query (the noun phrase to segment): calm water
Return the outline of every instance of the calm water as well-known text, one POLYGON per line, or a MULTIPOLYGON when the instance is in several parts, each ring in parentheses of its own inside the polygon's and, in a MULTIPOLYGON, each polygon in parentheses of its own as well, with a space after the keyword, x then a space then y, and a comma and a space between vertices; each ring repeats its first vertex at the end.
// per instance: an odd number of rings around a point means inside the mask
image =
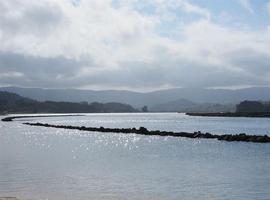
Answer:
POLYGON ((207 131, 213 133, 238 133, 245 132, 251 134, 270 134, 270 119, 230 118, 215 118, 189 117, 182 114, 173 113, 169 114, 164 114, 93 114, 81 117, 70 117, 23 119, 10 123, 0 122, 0 196, 16 196, 26 200, 48 199, 57 200, 115 199, 157 200, 170 199, 174 200, 185 199, 190 200, 197 199, 210 200, 214 199, 265 200, 270 200, 270 144, 260 144, 237 142, 223 142, 215 140, 195 139, 133 135, 128 135, 108 133, 82 132, 74 130, 67 130, 21 125, 25 121, 33 121, 46 122, 54 124, 63 124, 112 127, 137 127, 144 126, 152 130, 156 129, 178 131, 207 131))

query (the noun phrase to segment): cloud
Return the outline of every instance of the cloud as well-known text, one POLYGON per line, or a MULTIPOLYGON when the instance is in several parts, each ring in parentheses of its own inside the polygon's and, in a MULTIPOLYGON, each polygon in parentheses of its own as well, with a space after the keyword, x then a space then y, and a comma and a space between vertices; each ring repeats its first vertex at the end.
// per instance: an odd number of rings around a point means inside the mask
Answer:
POLYGON ((146 88, 177 87, 216 87, 246 85, 270 85, 270 71, 268 67, 270 60, 270 31, 266 28, 260 31, 234 28, 222 25, 212 21, 213 14, 206 8, 201 7, 186 0, 144 0, 101 0, 97 1, 87 0, 76 1, 66 0, 23 1, 15 0, 1 0, 0 8, 0 85, 14 85, 42 87, 81 88, 124 88, 136 90, 142 90, 146 88))
POLYGON ((23 1, 14 0, 8 1, 5 0, 0 2, 0 19, 1 17, 0 25, 2 33, 2 36, 8 35, 9 37, 13 37, 19 34, 25 34, 42 35, 47 34, 57 28, 63 18, 63 14, 60 7, 56 3, 49 1, 44 1, 44 3, 39 2, 35 1, 35 2, 27 0, 23 1))
POLYGON ((270 0, 266 5, 266 9, 267 9, 269 16, 270 14, 270 0))
POLYGON ((203 8, 200 7, 192 4, 186 1, 185 0, 182 4, 183 7, 186 12, 188 12, 195 13, 204 17, 209 20, 211 15, 209 11, 207 9, 203 8))
POLYGON ((60 85, 63 87, 74 79, 79 72, 83 69, 83 66, 87 65, 88 67, 91 66, 91 61, 82 59, 83 60, 75 60, 69 59, 62 57, 46 58, 26 55, 18 54, 7 52, 0 52, 0 78, 1 76, 0 84, 6 84, 30 86, 51 87, 60 85))
POLYGON ((254 12, 254 11, 251 4, 250 0, 237 0, 240 5, 250 13, 253 14, 254 12))

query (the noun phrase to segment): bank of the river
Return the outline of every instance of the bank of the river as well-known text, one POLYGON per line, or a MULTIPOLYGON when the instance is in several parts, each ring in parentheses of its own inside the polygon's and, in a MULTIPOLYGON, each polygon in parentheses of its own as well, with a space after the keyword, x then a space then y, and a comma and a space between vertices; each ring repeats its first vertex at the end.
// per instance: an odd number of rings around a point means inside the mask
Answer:
POLYGON ((26 115, 20 116, 13 116, 2 118, 1 121, 9 122, 15 120, 13 119, 26 118, 37 118, 52 117, 68 117, 81 116, 85 116, 83 115, 62 115, 58 114, 60 115, 30 115, 24 116, 26 115))
POLYGON ((197 113, 191 112, 193 113, 187 113, 185 114, 191 116, 214 117, 255 117, 266 118, 270 118, 270 113, 268 112, 241 112, 237 112, 231 113, 233 112, 221 113, 197 113))

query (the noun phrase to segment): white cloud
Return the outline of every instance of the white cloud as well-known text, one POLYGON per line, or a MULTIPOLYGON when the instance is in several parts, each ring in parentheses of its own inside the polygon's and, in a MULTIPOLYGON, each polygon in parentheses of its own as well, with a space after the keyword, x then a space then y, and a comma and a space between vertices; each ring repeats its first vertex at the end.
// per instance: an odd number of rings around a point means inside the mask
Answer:
POLYGON ((0 72, 5 78, 0 80, 0 84, 19 84, 23 86, 56 87, 76 87, 84 88, 88 87, 109 88, 159 88, 166 85, 175 86, 202 86, 206 87, 248 85, 270 85, 270 69, 267 68, 270 56, 270 31, 255 31, 236 29, 216 24, 211 21, 211 13, 206 9, 193 4, 186 0, 149 0, 145 1, 133 0, 121 0, 116 7, 110 0, 83 0, 75 6, 68 0, 21 1, 17 0, 1 0, 0 5, 0 72), (192 21, 188 23, 176 20, 169 30, 166 26, 172 20, 163 16, 177 17, 177 11, 196 16, 192 21), (156 12, 145 13, 135 7, 139 4, 143 6, 151 6, 156 12), (174 31, 174 38, 159 33, 158 29, 163 29, 164 32, 174 31), (7 75, 13 75, 17 73, 25 75, 9 80, 7 75))
POLYGON ((266 5, 266 9, 267 9, 269 16, 270 14, 270 0, 266 5))
POLYGON ((254 11, 252 7, 252 5, 250 1, 251 0, 237 0, 240 5, 245 9, 252 14, 254 13, 254 11))
POLYGON ((207 9, 203 8, 200 7, 192 4, 186 1, 185 0, 182 4, 182 5, 185 10, 185 11, 198 14, 205 17, 205 18, 209 20, 211 15, 209 11, 207 9))

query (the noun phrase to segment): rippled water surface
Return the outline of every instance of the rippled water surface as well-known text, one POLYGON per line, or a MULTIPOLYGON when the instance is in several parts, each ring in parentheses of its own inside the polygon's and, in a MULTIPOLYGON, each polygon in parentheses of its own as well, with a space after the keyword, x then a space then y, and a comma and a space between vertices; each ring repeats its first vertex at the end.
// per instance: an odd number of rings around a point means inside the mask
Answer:
POLYGON ((214 199, 265 200, 270 199, 270 145, 239 142, 226 142, 214 140, 178 138, 107 133, 83 132, 75 130, 69 130, 26 126, 21 123, 28 121, 36 121, 54 124, 65 124, 91 126, 118 127, 138 127, 143 126, 153 130, 192 131, 207 131, 213 133, 239 133, 243 132, 251 134, 269 134, 270 128, 270 119, 248 118, 215 118, 189 117, 178 113, 162 114, 94 114, 78 117, 62 117, 22 119, 6 123, 0 121, 0 196, 16 196, 24 200, 49 199, 69 200, 104 199, 128 199, 132 200, 151 199, 156 200, 171 199, 175 200, 182 199, 186 200, 201 199, 210 200, 214 199))

